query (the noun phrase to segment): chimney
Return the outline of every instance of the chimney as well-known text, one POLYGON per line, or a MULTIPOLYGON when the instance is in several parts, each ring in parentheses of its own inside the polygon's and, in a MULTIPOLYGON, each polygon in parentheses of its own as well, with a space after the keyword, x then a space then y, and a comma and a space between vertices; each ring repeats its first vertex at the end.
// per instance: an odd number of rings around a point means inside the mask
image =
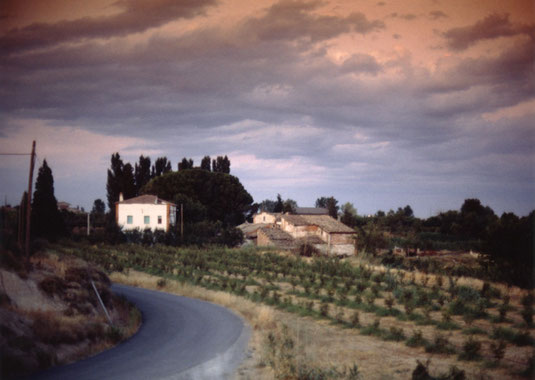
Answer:
POLYGON ((124 193, 120 192, 119 197, 119 202, 120 202, 124 200, 123 194, 124 193))

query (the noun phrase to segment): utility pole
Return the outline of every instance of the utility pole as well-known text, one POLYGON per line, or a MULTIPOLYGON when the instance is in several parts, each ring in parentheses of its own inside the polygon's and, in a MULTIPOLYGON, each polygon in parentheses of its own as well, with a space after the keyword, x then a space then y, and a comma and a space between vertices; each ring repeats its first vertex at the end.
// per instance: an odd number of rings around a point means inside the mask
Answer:
POLYGON ((90 214, 88 211, 87 216, 87 236, 91 235, 90 234, 90 214))
POLYGON ((180 216, 181 222, 180 220, 181 226, 181 239, 183 242, 183 204, 181 204, 180 207, 180 216))
POLYGON ((27 204, 26 215, 26 225, 25 248, 27 262, 27 265, 29 265, 30 251, 30 227, 31 205, 32 187, 33 179, 33 175, 35 160, 35 153, 36 143, 34 139, 32 146, 31 158, 30 163, 30 168, 28 186, 27 204))

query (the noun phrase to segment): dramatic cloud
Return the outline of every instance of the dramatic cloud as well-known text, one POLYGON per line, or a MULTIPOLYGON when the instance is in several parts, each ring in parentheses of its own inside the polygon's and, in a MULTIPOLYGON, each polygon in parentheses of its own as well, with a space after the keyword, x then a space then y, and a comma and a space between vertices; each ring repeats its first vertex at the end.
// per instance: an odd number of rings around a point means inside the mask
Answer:
MULTIPOLYGON (((45 13, 39 9, 17 18, 6 11, 8 26, 0 36, 0 94, 2 113, 0 132, 2 145, 27 150, 33 138, 38 140, 38 153, 49 158, 57 180, 58 198, 87 207, 105 192, 105 169, 112 153, 119 151, 127 161, 136 161, 139 155, 166 156, 175 164, 184 157, 192 157, 198 165, 203 155, 230 155, 232 173, 236 174, 257 201, 280 194, 296 199, 302 206, 312 205, 319 195, 334 196, 341 202, 353 201, 360 212, 368 213, 410 204, 418 215, 426 216, 442 209, 458 208, 466 197, 477 197, 500 212, 506 210, 525 214, 535 207, 534 135, 532 130, 535 72, 529 18, 517 9, 489 4, 463 13, 464 1, 437 5, 424 0, 413 5, 317 1, 166 1, 151 2, 99 0, 99 4, 75 14, 54 11, 55 1, 45 13)), ((25 182, 18 173, 26 168, 6 159, 0 163, 2 172, 1 195, 7 194, 11 202, 18 201, 25 182)))
POLYGON ((206 8, 214 4, 215 0, 126 0, 118 0, 114 5, 122 9, 120 13, 98 18, 85 18, 69 21, 63 21, 52 24, 36 23, 20 28, 12 29, 0 38, 0 50, 7 52, 15 52, 39 47, 40 48, 61 43, 77 41, 90 38, 103 38, 107 39, 116 36, 125 36, 129 34, 142 32, 150 28, 158 27, 172 21, 182 18, 191 18, 203 13, 206 8))
POLYGON ((370 21, 362 12, 355 12, 346 17, 326 16, 311 14, 321 3, 317 1, 309 2, 290 0, 284 0, 271 6, 266 14, 262 17, 249 20, 245 25, 245 29, 260 40, 292 40, 300 38, 306 38, 312 41, 318 41, 333 38, 343 33, 353 32, 365 34, 382 29, 386 26, 379 20, 370 21))
POLYGON ((509 14, 497 14, 495 13, 490 15, 470 26, 455 28, 450 29, 443 34, 446 39, 448 47, 455 50, 464 50, 480 41, 504 37, 512 36, 520 34, 525 34, 530 36, 532 40, 535 40, 535 25, 528 25, 514 24, 510 22, 509 14))

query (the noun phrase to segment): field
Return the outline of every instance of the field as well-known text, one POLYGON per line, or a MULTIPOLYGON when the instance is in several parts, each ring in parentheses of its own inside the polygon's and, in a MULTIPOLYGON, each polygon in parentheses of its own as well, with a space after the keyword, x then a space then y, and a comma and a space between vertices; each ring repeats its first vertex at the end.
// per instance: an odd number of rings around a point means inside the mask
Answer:
POLYGON ((458 378, 464 372, 467 378, 530 378, 533 373, 534 360, 533 295, 525 290, 471 279, 396 270, 370 265, 366 261, 317 258, 313 259, 284 255, 269 250, 212 248, 208 249, 178 249, 164 246, 146 247, 137 245, 91 246, 66 243, 52 248, 64 254, 76 255, 98 264, 109 272, 122 272, 126 283, 130 269, 150 275, 153 286, 164 289, 174 283, 179 294, 186 288, 197 290, 190 295, 225 304, 241 313, 258 329, 251 346, 250 358, 241 372, 241 378, 355 378, 359 372, 364 378, 410 378, 418 360, 420 372, 429 371, 444 378, 458 378), (269 317, 267 323, 258 323, 260 311, 269 317), (234 301, 222 301, 224 293, 234 301))

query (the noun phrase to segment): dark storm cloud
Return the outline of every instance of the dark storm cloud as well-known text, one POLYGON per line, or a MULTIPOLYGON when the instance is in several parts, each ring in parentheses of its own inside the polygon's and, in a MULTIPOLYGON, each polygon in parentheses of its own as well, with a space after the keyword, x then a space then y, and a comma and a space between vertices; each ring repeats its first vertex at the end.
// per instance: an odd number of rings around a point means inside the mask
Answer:
POLYGON ((490 15, 470 26, 455 28, 450 29, 443 33, 445 39, 448 47, 454 50, 464 50, 480 41, 522 34, 529 35, 533 41, 535 38, 535 25, 529 25, 513 24, 509 19, 509 14, 499 14, 495 13, 490 15))
POLYGON ((142 32, 148 29, 160 26, 177 19, 195 17, 204 12, 206 8, 215 4, 215 0, 119 0, 114 4, 124 10, 120 13, 106 17, 92 18, 88 17, 70 21, 62 21, 52 24, 36 23, 20 28, 11 29, 7 33, 0 37, 0 50, 7 53, 23 51, 36 48, 41 48, 62 43, 94 38, 108 38, 142 32))
MULTIPOLYGON (((309 43, 290 45, 286 42, 298 37, 292 33, 279 39, 263 39, 251 41, 250 36, 262 34, 254 31, 255 23, 250 20, 237 28, 229 38, 216 29, 200 30, 178 37, 153 37, 145 44, 125 48, 118 42, 103 44, 90 42, 74 45, 61 45, 54 48, 5 57, 0 61, 5 72, 9 72, 3 89, 6 109, 16 113, 24 109, 28 116, 70 120, 93 121, 94 128, 108 129, 111 123, 117 132, 128 129, 129 133, 151 135, 145 126, 149 124, 159 128, 187 128, 191 126, 206 127, 230 123, 246 118, 276 122, 299 119, 303 115, 314 114, 322 94, 329 93, 329 108, 347 102, 349 94, 354 101, 369 99, 358 92, 359 86, 344 85, 345 89, 339 93, 334 87, 348 74, 376 75, 383 69, 374 58, 365 54, 355 54, 338 67, 325 58, 325 51, 309 43), (280 84, 292 90, 278 101, 270 92, 280 84), (300 95, 301 91, 315 91, 318 95, 300 95)), ((315 3, 279 3, 303 15, 299 21, 307 25, 305 35, 313 35, 317 38, 329 38, 333 34, 316 32, 313 24, 320 21, 307 13, 317 6, 315 3)), ((372 30, 378 24, 362 15, 354 14, 338 21, 364 31, 372 30)), ((279 14, 270 7, 258 28, 264 33, 267 19, 279 14)))
POLYGON ((293 40, 301 38, 307 38, 312 41, 319 41, 333 38, 344 33, 353 32, 365 34, 385 28, 384 22, 378 20, 368 20, 364 14, 359 12, 352 13, 346 17, 328 16, 315 15, 311 12, 320 6, 322 2, 316 1, 308 2, 304 1, 288 0, 283 0, 270 7, 264 16, 258 18, 252 19, 245 23, 244 28, 249 31, 260 40, 293 40))
MULTIPOLYGON (((55 125, 70 124, 104 134, 141 138, 154 144, 175 163, 184 156, 195 157, 204 154, 250 154, 259 160, 304 160, 303 166, 314 165, 325 170, 326 188, 345 186, 348 194, 354 191, 355 183, 368 182, 370 187, 395 187, 410 193, 415 184, 436 185, 449 181, 451 188, 489 178, 504 156, 509 160, 498 169, 500 178, 522 177, 530 161, 516 167, 509 154, 518 147, 519 154, 529 155, 533 135, 528 128, 529 118, 490 122, 481 119, 481 114, 517 104, 533 97, 529 83, 533 83, 533 57, 529 43, 523 37, 495 56, 457 58, 445 70, 439 65, 433 73, 414 63, 410 55, 373 56, 362 52, 354 53, 344 60, 334 62, 328 51, 333 38, 351 32, 376 37, 376 32, 393 33, 384 24, 361 13, 353 13, 346 17, 321 15, 319 2, 283 1, 229 28, 205 27, 175 35, 157 34, 138 43, 114 39, 93 42, 89 31, 74 44, 51 43, 45 48, 0 57, 0 70, 3 74, 0 89, 4 114, 11 118, 32 117, 53 120, 55 125)), ((164 21, 143 22, 143 29, 164 21)))

